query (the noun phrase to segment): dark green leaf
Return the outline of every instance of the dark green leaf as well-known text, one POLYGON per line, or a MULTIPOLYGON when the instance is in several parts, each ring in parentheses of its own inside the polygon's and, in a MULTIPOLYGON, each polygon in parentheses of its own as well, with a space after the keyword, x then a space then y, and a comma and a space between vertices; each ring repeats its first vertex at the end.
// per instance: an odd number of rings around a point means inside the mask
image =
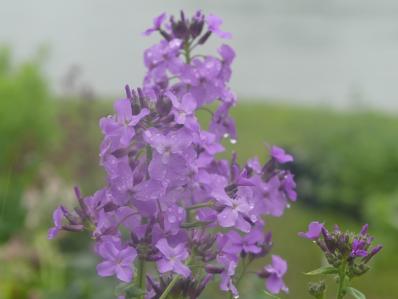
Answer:
POLYGON ((336 274, 338 273, 338 269, 334 268, 336 267, 329 266, 325 266, 309 272, 305 273, 307 275, 325 275, 336 274))
POLYGON ((363 293, 356 289, 351 287, 348 287, 347 290, 348 293, 352 295, 355 299, 366 299, 366 297, 363 293))

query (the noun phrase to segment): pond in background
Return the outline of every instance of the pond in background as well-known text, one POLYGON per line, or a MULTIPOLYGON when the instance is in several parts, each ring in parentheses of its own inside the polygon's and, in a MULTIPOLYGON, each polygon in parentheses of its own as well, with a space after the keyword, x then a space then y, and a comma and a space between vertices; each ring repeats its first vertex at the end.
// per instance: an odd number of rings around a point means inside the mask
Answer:
MULTIPOLYGON (((234 37, 231 43, 236 49, 238 56, 234 66, 233 89, 241 96, 247 98, 264 98, 309 104, 324 104, 337 107, 366 106, 398 111, 398 57, 398 1, 394 0, 232 0, 200 0, 200 7, 206 12, 214 12, 225 20, 224 29, 233 33, 234 37)), ((12 1, 0 0, 0 42, 12 45, 18 61, 33 55, 41 44, 48 44, 52 50, 45 68, 55 89, 62 93, 62 79, 72 65, 77 65, 82 71, 82 82, 91 86, 98 94, 121 96, 125 82, 135 86, 140 85, 145 70, 142 61, 142 51, 157 39, 141 37, 140 33, 150 25, 153 17, 163 11, 175 13, 182 7, 192 12, 199 7, 199 1, 175 0, 138 1, 128 0, 109 1, 105 0, 80 0, 58 1, 51 0, 31 1, 16 0, 12 1)))

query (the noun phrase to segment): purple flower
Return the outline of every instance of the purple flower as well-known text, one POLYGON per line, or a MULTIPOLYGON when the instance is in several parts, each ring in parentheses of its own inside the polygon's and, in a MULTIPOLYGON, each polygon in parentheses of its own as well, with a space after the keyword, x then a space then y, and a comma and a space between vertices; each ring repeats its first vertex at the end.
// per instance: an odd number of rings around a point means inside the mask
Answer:
POLYGON ((283 188, 285 192, 291 201, 296 201, 297 199, 297 193, 295 189, 296 188, 296 184, 294 180, 294 176, 289 172, 287 172, 283 180, 283 188))
POLYGON ((58 207, 58 208, 54 210, 53 215, 53 219, 54 227, 50 228, 48 232, 48 239, 53 239, 58 233, 62 228, 62 221, 64 217, 63 207, 61 206, 58 207))
POLYGON ((288 162, 292 162, 294 160, 292 155, 286 153, 284 149, 281 148, 276 146, 272 146, 271 149, 271 156, 278 162, 282 164, 284 164, 288 162))
POLYGON ((227 39, 231 38, 232 37, 231 33, 225 32, 220 29, 222 28, 220 28, 223 22, 222 19, 216 16, 211 14, 212 15, 207 16, 206 21, 209 31, 210 31, 215 34, 222 38, 227 39))
POLYGON ((143 35, 147 36, 153 33, 154 32, 159 30, 166 17, 166 13, 162 13, 153 20, 153 26, 145 31, 143 34, 143 35))
POLYGON ((189 133, 189 132, 183 129, 179 129, 181 130, 173 131, 165 135, 160 132, 156 130, 147 130, 145 133, 145 138, 148 143, 161 155, 161 159, 163 163, 167 163, 169 158, 173 154, 178 154, 182 155, 185 149, 189 147, 192 142, 192 138, 189 133))
POLYGON ((149 109, 143 108, 138 115, 133 115, 130 101, 127 99, 122 99, 115 102, 114 106, 116 113, 117 113, 115 117, 111 117, 101 118, 100 125, 103 132, 108 138, 114 139, 119 146, 117 148, 123 147, 127 147, 135 133, 134 127, 137 125, 140 120, 149 114, 149 109))
MULTIPOLYGON (((231 34, 221 31, 222 20, 214 15, 206 17, 199 11, 192 17, 187 17, 182 11, 179 17, 166 18, 165 13, 158 16, 151 27, 144 32, 145 36, 157 31, 164 38, 144 51, 144 63, 147 70, 142 87, 132 91, 126 84, 126 98, 114 102, 114 115, 102 118, 100 122, 103 138, 100 149, 100 163, 106 173, 106 184, 92 195, 83 198, 77 193, 78 207, 71 212, 61 207, 56 209, 53 216, 55 226, 49 230, 49 238, 53 238, 59 230, 78 231, 86 229, 96 243, 96 252, 104 259, 97 267, 98 276, 115 276, 126 283, 132 280, 134 269, 133 263, 139 250, 139 258, 157 263, 157 275, 149 276, 145 298, 158 298, 162 294, 167 277, 179 275, 187 279, 181 279, 175 287, 187 290, 185 295, 196 298, 214 276, 219 275, 221 290, 231 292, 234 297, 239 295, 234 283, 236 269, 247 254, 250 259, 256 259, 267 254, 272 245, 271 234, 263 235, 264 216, 281 216, 291 200, 295 201, 297 197, 294 176, 280 165, 292 161, 293 157, 275 146, 271 150, 272 157, 263 167, 256 158, 252 159, 240 167, 235 153, 231 161, 218 157, 225 151, 222 138, 229 138, 231 143, 236 143, 236 127, 230 111, 237 101, 237 96, 228 85, 232 72, 232 63, 235 57, 235 51, 227 45, 221 45, 218 49, 218 54, 195 53, 213 34, 228 39, 231 34), (203 268, 192 274, 189 265, 189 255, 194 252, 195 261, 203 260, 203 268), (202 112, 210 115, 205 123, 197 121, 202 112), (207 276, 202 276, 203 270, 207 270, 207 276)), ((273 290, 285 289, 282 278, 287 266, 275 256, 272 265, 266 268, 266 277, 273 290)), ((368 247, 368 236, 364 229, 358 240, 367 244, 354 244, 355 254, 368 247)), ((363 260, 372 257, 368 254, 363 260)))
POLYGON ((258 246, 264 242, 264 235, 261 229, 257 228, 254 228, 246 235, 241 236, 240 234, 235 231, 231 231, 226 234, 228 240, 223 248, 223 251, 230 254, 239 255, 241 252, 257 254, 261 252, 261 247, 258 246))
POLYGON ((217 255, 217 260, 222 266, 223 264, 223 270, 220 275, 221 276, 220 285, 220 289, 224 291, 230 291, 233 295, 234 297, 238 297, 239 295, 238 291, 236 287, 233 283, 232 279, 235 274, 235 272, 237 265, 237 260, 234 256, 226 255, 219 255, 218 257, 217 255))
POLYGON ((281 290, 287 293, 288 289, 283 281, 283 277, 287 271, 287 262, 280 257, 276 255, 272 255, 272 261, 271 265, 266 265, 262 273, 265 273, 266 279, 266 287, 268 291, 274 294, 278 294, 281 290))
POLYGON ((362 236, 366 236, 368 231, 368 224, 364 224, 362 228, 361 227, 360 235, 362 236))
POLYGON ((175 95, 170 92, 167 94, 173 104, 174 110, 173 109, 174 118, 177 124, 184 124, 186 123, 188 118, 193 118, 194 116, 193 114, 196 109, 196 102, 192 95, 189 93, 185 94, 182 98, 180 102, 175 95))
POLYGON ((105 277, 115 275, 120 280, 124 282, 131 282, 133 275, 133 266, 132 264, 135 259, 137 255, 136 250, 132 247, 128 246, 122 249, 117 247, 113 242, 107 241, 98 245, 98 252, 104 259, 104 261, 97 265, 97 272, 99 276, 105 277))
POLYGON ((182 71, 181 78, 183 82, 190 85, 190 92, 196 101, 198 106, 202 106, 210 103, 222 96, 225 84, 220 76, 222 67, 220 60, 210 56, 208 56, 203 59, 198 58, 193 60, 191 65, 187 65, 182 71))
POLYGON ((156 244, 156 248, 160 251, 162 255, 161 259, 157 261, 157 266, 160 273, 164 273, 172 271, 186 278, 191 275, 191 270, 183 262, 189 257, 189 253, 186 249, 184 244, 179 244, 175 247, 171 247, 166 239, 160 239, 156 244))
POLYGON ((308 226, 308 231, 306 232, 301 232, 300 231, 299 236, 312 240, 315 240, 319 238, 321 234, 322 230, 322 229, 324 226, 325 225, 319 222, 315 221, 313 222, 311 222, 308 226))
POLYGON ((350 255, 352 257, 356 257, 360 256, 363 257, 367 255, 368 254, 366 248, 365 250, 366 242, 363 240, 354 239, 352 243, 352 247, 350 255))
POLYGON ((239 197, 235 199, 230 198, 226 198, 223 202, 225 206, 223 210, 219 213, 217 217, 219 224, 223 227, 232 227, 234 226, 244 232, 250 232, 250 225, 244 217, 246 214, 246 217, 251 209, 251 207, 244 197, 239 197))
POLYGON ((383 247, 384 246, 380 245, 380 244, 376 246, 361 260, 365 263, 369 262, 369 260, 379 252, 380 252, 380 251, 383 247))

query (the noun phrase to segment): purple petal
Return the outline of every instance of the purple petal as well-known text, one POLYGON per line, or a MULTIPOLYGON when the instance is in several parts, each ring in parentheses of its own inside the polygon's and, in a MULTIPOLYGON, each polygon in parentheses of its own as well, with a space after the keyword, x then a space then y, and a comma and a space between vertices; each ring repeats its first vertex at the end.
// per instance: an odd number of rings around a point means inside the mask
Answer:
POLYGON ((51 240, 58 234, 59 230, 57 227, 52 227, 54 228, 50 228, 48 231, 48 239, 51 240))
POLYGON ((165 273, 173 270, 173 264, 168 261, 164 259, 161 259, 157 261, 157 267, 160 273, 165 273))
POLYGON ((127 99, 121 99, 114 102, 114 108, 117 114, 117 118, 120 123, 125 123, 131 120, 132 114, 132 110, 130 101, 127 99))
POLYGON ((64 215, 63 211, 63 207, 61 206, 59 206, 53 213, 53 220, 55 227, 60 227, 62 226, 62 222, 64 215))
POLYGON ((271 156, 278 162, 282 164, 289 162, 291 162, 294 160, 292 155, 286 153, 284 149, 281 148, 276 146, 272 146, 271 149, 271 156))
POLYGON ((150 112, 147 108, 143 108, 139 113, 140 114, 134 115, 131 117, 131 121, 129 122, 129 126, 135 126, 141 119, 150 114, 150 112))
POLYGON ((174 266, 174 272, 175 272, 181 275, 186 278, 190 276, 191 272, 191 270, 186 265, 179 261, 176 261, 175 265, 174 266))
POLYGON ((102 262, 96 266, 97 273, 99 276, 106 277, 114 275, 115 271, 115 264, 110 261, 104 261, 102 262))
POLYGON ((287 262, 279 256, 275 255, 272 255, 272 265, 275 270, 276 270, 278 275, 283 276, 287 271, 287 262))
POLYGON ((222 212, 218 214, 217 218, 219 223, 222 227, 230 227, 234 226, 238 218, 238 212, 235 211, 228 207, 225 207, 222 212))
POLYGON ((210 31, 216 34, 220 37, 223 38, 228 39, 232 37, 231 33, 225 32, 220 29, 221 26, 223 22, 222 19, 217 16, 211 14, 207 16, 206 21, 210 31))
POLYGON ((162 238, 164 239, 160 239, 156 244, 156 248, 167 258, 171 258, 170 257, 174 256, 175 252, 173 248, 169 246, 169 245, 166 239, 162 238))
POLYGON ((132 279, 133 274, 131 266, 125 266, 117 265, 115 268, 116 275, 118 279, 124 282, 130 282, 132 279))
POLYGON ((321 223, 316 221, 312 222, 311 222, 308 227, 308 231, 304 233, 305 232, 301 232, 300 231, 299 236, 309 239, 313 240, 318 239, 322 231, 323 226, 325 226, 321 223))
POLYGON ((284 288, 284 284, 283 280, 275 275, 270 275, 266 280, 266 286, 267 290, 273 294, 277 294, 284 288))

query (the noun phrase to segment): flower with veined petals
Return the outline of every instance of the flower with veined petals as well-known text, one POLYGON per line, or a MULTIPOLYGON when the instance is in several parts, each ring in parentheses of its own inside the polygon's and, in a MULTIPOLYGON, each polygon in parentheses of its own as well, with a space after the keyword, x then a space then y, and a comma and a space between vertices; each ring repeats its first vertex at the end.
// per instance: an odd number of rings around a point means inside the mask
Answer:
POLYGON ((186 278, 190 276, 191 270, 183 262, 189 257, 189 253, 186 249, 184 244, 179 244, 175 247, 171 247, 166 239, 162 238, 156 243, 156 247, 162 255, 161 259, 157 261, 157 266, 160 273, 164 273, 172 271, 186 278))
POLYGON ((129 246, 121 249, 117 247, 114 243, 110 241, 106 241, 98 246, 98 251, 100 255, 104 258, 104 261, 97 265, 97 272, 99 276, 105 277, 115 275, 120 280, 124 282, 131 282, 133 275, 133 271, 132 264, 137 255, 136 251, 133 247, 129 246))

